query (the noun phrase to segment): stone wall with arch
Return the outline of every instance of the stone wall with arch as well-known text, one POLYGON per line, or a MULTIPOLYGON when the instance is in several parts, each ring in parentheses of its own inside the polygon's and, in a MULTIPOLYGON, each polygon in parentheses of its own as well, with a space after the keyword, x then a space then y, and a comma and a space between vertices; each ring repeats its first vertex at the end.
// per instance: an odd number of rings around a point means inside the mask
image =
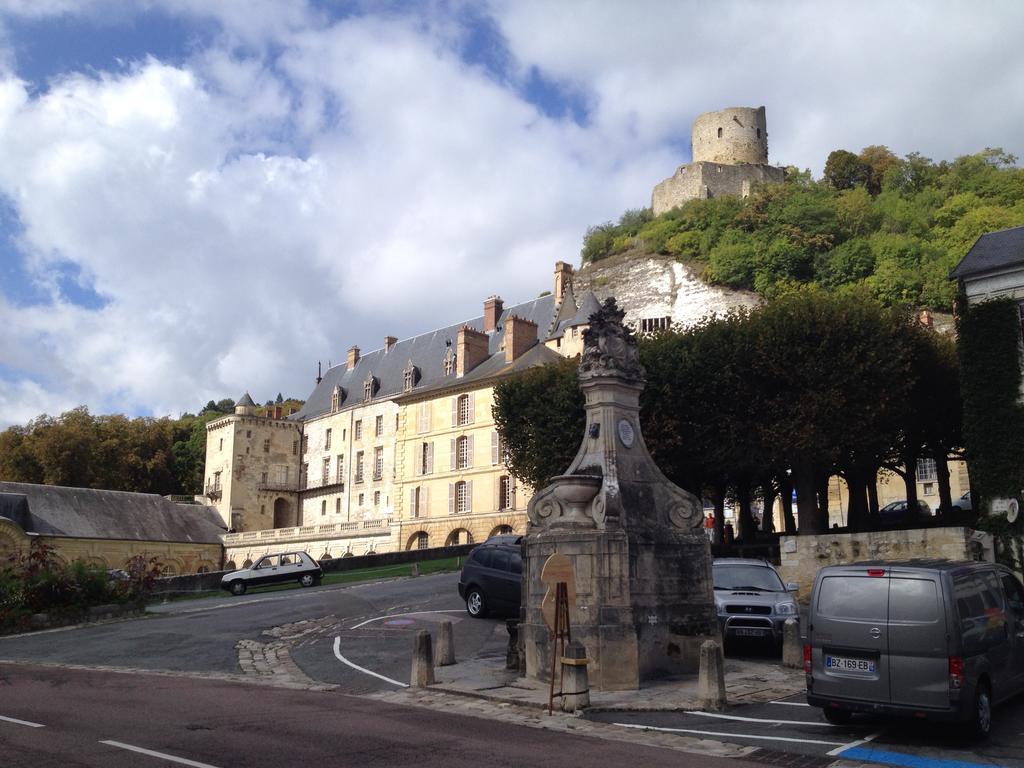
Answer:
POLYGON ((226 545, 225 550, 225 560, 237 563, 239 568, 246 567, 263 555, 286 552, 305 551, 317 560, 326 560, 390 552, 399 548, 395 546, 390 529, 384 529, 377 532, 353 536, 328 538, 321 536, 312 536, 306 540, 300 537, 264 542, 256 540, 226 545))

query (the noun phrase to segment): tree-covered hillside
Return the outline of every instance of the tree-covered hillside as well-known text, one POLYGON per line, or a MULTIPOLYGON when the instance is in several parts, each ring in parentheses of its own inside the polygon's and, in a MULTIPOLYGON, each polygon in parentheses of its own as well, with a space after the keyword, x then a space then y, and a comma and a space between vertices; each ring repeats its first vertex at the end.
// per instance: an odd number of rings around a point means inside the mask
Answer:
MULTIPOLYGON (((23 426, 13 426, 0 433, 0 480, 7 481, 151 493, 192 495, 202 493, 208 423, 234 411, 234 401, 228 398, 215 402, 210 400, 197 415, 187 413, 177 418, 128 418, 122 415, 94 416, 83 406, 54 417, 42 415, 23 426)), ((276 402, 270 401, 256 411, 262 416, 277 403, 286 412, 301 407, 303 401, 292 398, 286 400, 279 394, 276 402)))
POLYGON ((585 264, 628 251, 669 255, 692 264, 711 283, 753 290, 769 298, 789 283, 813 283, 838 292, 862 284, 883 304, 950 309, 955 287, 947 275, 981 233, 1024 224, 1024 170, 1015 166, 1016 158, 997 148, 938 164, 915 153, 900 159, 883 146, 871 146, 856 154, 840 149, 829 154, 822 179, 816 182, 809 173, 788 169, 786 183, 759 186, 750 197, 695 200, 654 218, 649 209, 626 211, 616 225, 610 222, 588 229, 580 256, 585 264))

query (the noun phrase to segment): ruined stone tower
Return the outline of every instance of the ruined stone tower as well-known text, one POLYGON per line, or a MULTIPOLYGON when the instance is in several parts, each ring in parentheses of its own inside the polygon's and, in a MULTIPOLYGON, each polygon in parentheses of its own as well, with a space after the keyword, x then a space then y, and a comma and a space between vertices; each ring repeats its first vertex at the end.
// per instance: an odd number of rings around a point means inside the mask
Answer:
POLYGON ((764 106, 756 108, 734 107, 699 115, 693 123, 691 138, 692 144, 692 162, 679 167, 673 176, 663 181, 654 188, 652 195, 652 209, 655 216, 692 199, 703 199, 725 195, 747 196, 753 183, 760 182, 781 183, 784 179, 784 169, 768 165, 768 148, 765 110, 764 106))

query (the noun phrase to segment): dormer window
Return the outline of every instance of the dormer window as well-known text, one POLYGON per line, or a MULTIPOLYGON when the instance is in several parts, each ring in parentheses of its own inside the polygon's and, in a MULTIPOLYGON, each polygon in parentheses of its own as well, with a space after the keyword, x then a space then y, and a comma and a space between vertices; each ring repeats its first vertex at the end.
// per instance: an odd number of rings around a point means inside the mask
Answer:
POLYGON ((375 396, 379 386, 378 380, 371 374, 364 383, 363 402, 369 402, 375 396))
POLYGON ((455 372, 456 362, 456 353, 450 345, 447 348, 444 359, 444 372, 445 376, 450 376, 455 372))
POLYGON ((332 412, 337 412, 340 408, 344 400, 345 395, 342 387, 339 385, 333 389, 332 395, 331 408, 332 412))
POLYGON ((410 392, 418 382, 419 378, 419 370, 410 360, 405 368, 403 372, 404 378, 404 386, 403 388, 405 392, 410 392))

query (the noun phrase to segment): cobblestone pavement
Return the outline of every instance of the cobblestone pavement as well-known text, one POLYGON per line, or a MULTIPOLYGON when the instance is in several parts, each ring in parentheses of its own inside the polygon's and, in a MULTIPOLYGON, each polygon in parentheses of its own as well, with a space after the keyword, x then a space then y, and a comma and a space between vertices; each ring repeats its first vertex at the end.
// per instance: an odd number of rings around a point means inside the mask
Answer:
POLYGON ((306 675, 292 659, 291 650, 336 631, 340 624, 336 617, 329 616, 314 620, 303 620, 267 630, 263 634, 274 639, 267 642, 245 639, 239 641, 236 645, 239 667, 244 678, 248 679, 255 678, 261 682, 311 690, 335 690, 337 686, 319 682, 306 675))

